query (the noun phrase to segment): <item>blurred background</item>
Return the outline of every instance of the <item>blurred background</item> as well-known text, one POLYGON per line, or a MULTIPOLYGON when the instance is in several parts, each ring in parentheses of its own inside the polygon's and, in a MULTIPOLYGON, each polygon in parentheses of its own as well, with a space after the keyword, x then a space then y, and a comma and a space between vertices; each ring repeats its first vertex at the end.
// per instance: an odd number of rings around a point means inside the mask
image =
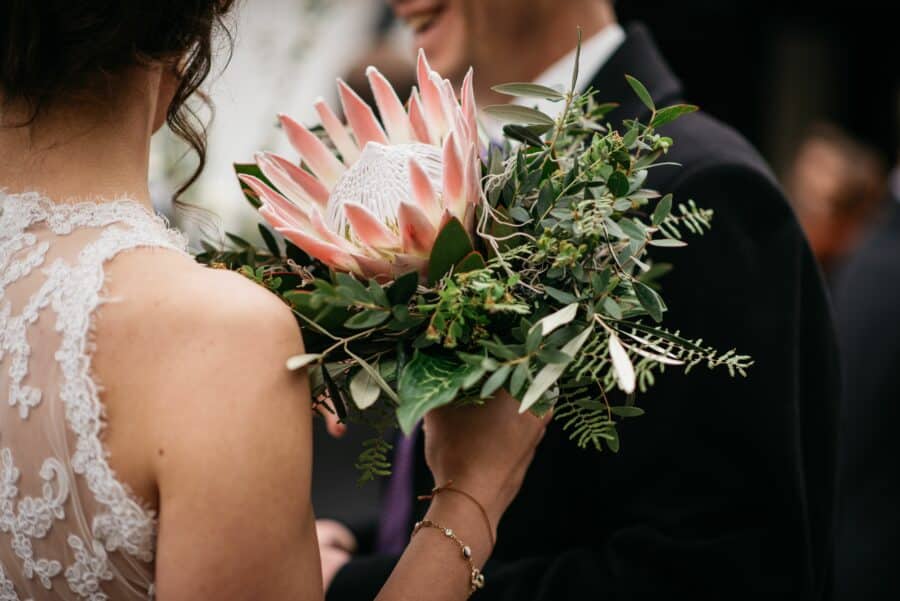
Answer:
MULTIPOLYGON (((778 3, 749 0, 618 0, 616 9, 623 24, 638 20, 647 24, 686 89, 688 99, 741 131, 767 158, 784 186, 829 282, 883 214, 893 187, 895 198, 900 196, 900 172, 896 169, 900 121, 900 78, 895 25, 883 3, 861 0, 833 11, 825 2, 806 0, 778 3)), ((233 19, 234 51, 229 67, 207 86, 217 109, 209 138, 209 164, 202 178, 185 194, 185 200, 215 213, 223 229, 254 238, 257 218, 242 197, 232 170, 232 162, 250 162, 255 151, 263 149, 289 153, 286 140, 276 126, 276 113, 285 111, 303 122, 316 123, 312 103, 320 95, 337 107, 334 75, 339 74, 366 97, 364 66, 374 64, 402 89, 412 80, 412 42, 382 0, 245 0, 233 19)), ((352 432, 342 441, 330 441, 322 428, 317 428, 314 500, 318 515, 358 523, 374 516, 378 484, 357 487, 353 462, 366 432, 352 432)), ((192 159, 173 138, 163 132, 154 139, 151 188, 159 210, 171 214, 171 195, 192 170, 192 159)))

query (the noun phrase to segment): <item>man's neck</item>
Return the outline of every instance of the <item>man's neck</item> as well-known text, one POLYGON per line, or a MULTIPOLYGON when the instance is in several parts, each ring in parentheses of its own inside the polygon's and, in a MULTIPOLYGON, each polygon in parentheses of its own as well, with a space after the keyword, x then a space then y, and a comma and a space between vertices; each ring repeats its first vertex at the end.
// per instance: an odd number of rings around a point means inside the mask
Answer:
POLYGON ((552 65, 574 49, 577 42, 577 31, 580 26, 582 39, 586 39, 598 33, 608 26, 618 22, 610 2, 588 2, 579 4, 573 3, 570 8, 549 14, 526 38, 511 40, 500 40, 480 56, 475 56, 475 92, 479 106, 509 102, 512 98, 495 93, 491 88, 500 83, 516 81, 532 81, 552 65))

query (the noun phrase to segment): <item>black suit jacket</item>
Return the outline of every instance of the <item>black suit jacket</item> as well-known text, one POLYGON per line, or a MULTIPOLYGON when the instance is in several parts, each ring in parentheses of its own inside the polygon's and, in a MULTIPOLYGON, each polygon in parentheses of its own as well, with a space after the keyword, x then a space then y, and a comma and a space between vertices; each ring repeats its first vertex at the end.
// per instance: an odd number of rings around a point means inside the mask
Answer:
POLYGON ((835 600, 900 599, 900 509, 900 477, 897 466, 900 449, 896 426, 900 417, 900 202, 899 198, 892 202, 888 218, 845 267, 836 285, 836 320, 843 358, 845 382, 840 425, 839 491, 836 530, 835 600))
MULTIPOLYGON (((521 491, 500 524, 497 548, 485 571, 488 585, 475 599, 507 601, 585 599, 703 599, 770 598, 755 593, 787 593, 794 600, 820 599, 828 568, 834 460, 837 362, 830 315, 821 278, 804 238, 772 174, 753 148, 736 132, 702 112, 682 118, 662 130, 676 140, 668 159, 683 166, 652 169, 648 185, 683 202, 692 198, 715 211, 711 233, 689 239, 689 247, 656 256, 677 266, 662 281, 668 305, 667 325, 726 350, 734 347, 757 360, 747 379, 732 379, 725 373, 696 369, 686 376, 671 370, 639 402, 647 414, 622 424, 619 454, 579 449, 555 423, 540 446, 521 491)), ((681 102, 681 88, 644 28, 630 27, 626 40, 592 81, 601 101, 619 101, 612 122, 649 115, 623 79, 627 72, 644 82, 659 107, 681 102)), ((372 599, 394 563, 392 558, 371 557, 356 560, 339 573, 327 599, 349 601, 372 599)), ((432 484, 424 462, 420 460, 415 489, 427 490, 432 484)))

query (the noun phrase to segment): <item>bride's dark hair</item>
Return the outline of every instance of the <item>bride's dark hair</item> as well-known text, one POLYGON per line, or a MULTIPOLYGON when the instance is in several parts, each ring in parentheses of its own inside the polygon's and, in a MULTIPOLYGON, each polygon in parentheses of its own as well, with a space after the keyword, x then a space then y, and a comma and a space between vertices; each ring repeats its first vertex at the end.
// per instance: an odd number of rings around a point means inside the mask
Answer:
POLYGON ((203 122, 187 102, 210 73, 213 50, 213 35, 236 0, 0 0, 0 111, 13 102, 24 102, 28 112, 25 122, 12 125, 29 125, 45 110, 61 99, 97 93, 121 69, 138 64, 172 61, 181 80, 168 111, 167 122, 174 133, 187 142, 200 158, 198 169, 182 187, 179 193, 196 180, 205 165, 206 151, 206 130, 203 122))

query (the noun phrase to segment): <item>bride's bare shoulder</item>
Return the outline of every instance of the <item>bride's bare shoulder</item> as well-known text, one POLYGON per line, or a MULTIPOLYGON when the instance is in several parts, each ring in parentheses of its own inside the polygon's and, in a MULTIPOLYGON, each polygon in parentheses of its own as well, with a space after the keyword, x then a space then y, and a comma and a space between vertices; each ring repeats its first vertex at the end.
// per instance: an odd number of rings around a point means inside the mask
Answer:
MULTIPOLYGON (((229 420, 256 418, 264 420, 285 412, 296 415, 301 426, 309 421, 309 393, 305 375, 288 371, 284 364, 289 357, 303 351, 300 331, 290 309, 276 296, 241 275, 223 270, 208 269, 177 253, 156 249, 142 249, 120 255, 107 266, 108 298, 96 318, 94 367, 104 387, 112 413, 128 411, 134 424, 149 418, 163 430, 195 426, 196 420, 206 420, 208 425, 230 428, 229 420), (233 412, 209 413, 210 406, 221 407, 227 404, 233 412), (121 399, 128 399, 124 409, 121 399)), ((281 427, 271 420, 268 424, 255 424, 259 428, 281 427)))
POLYGON ((109 302, 103 307, 100 321, 115 322, 118 327, 105 329, 112 342, 132 346, 136 335, 149 345, 146 349, 164 349, 177 355, 195 351, 201 346, 204 352, 196 358, 223 361, 236 354, 245 356, 251 347, 256 355, 299 350, 300 334, 290 309, 277 297, 267 290, 239 274, 225 270, 207 268, 180 254, 158 249, 140 249, 117 257, 107 268, 109 302))

